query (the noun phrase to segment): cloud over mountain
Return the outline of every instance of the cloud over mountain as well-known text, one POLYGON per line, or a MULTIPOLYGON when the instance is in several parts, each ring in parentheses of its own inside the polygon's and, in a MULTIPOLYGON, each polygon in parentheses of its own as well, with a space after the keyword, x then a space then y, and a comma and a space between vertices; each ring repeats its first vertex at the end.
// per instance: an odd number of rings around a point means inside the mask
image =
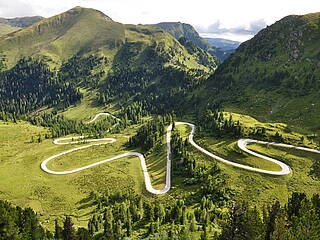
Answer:
POLYGON ((259 31, 267 26, 266 21, 263 19, 258 19, 253 21, 252 21, 247 25, 241 25, 234 27, 232 27, 228 28, 223 26, 219 20, 212 24, 207 27, 196 26, 197 31, 201 33, 202 36, 210 37, 216 37, 229 38, 240 41, 246 40, 254 36, 259 31))

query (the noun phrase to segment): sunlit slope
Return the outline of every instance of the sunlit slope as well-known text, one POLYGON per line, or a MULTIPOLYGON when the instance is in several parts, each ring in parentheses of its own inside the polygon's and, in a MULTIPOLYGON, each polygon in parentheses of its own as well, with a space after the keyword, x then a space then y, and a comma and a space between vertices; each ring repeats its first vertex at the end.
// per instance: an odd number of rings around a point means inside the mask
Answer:
POLYGON ((0 37, 7 34, 11 33, 20 29, 20 28, 8 26, 9 25, 1 25, 0 23, 0 37))
POLYGON ((36 23, 28 27, 0 38, 0 55, 6 58, 6 64, 8 68, 12 67, 21 57, 31 57, 44 60, 52 67, 60 67, 62 63, 67 61, 74 56, 84 56, 93 55, 106 57, 108 59, 103 63, 109 69, 113 67, 114 57, 117 62, 127 62, 127 57, 139 58, 138 62, 132 61, 137 65, 141 63, 148 63, 154 57, 147 53, 151 48, 156 54, 165 57, 165 61, 161 64, 171 64, 184 67, 197 68, 208 70, 216 68, 215 58, 198 48, 194 53, 189 51, 179 42, 169 34, 162 30, 151 26, 129 25, 124 25, 114 21, 103 13, 97 10, 79 7, 76 7, 68 11, 36 23), (121 53, 127 51, 125 55, 121 53))
POLYGON ((101 48, 106 48, 111 49, 115 48, 123 43, 125 37, 123 25, 115 22, 110 18, 96 10, 76 7, 66 12, 61 14, 41 21, 19 31, 6 36, 0 39, 0 50, 5 54, 8 59, 9 65, 13 63, 18 59, 22 57, 39 56, 48 56, 54 60, 59 61, 69 58, 74 55, 86 53, 92 51, 96 51, 101 48))
POLYGON ((252 114, 260 118, 267 120, 285 121, 302 127, 306 126, 316 130, 320 129, 319 121, 318 117, 320 113, 320 105, 319 96, 320 84, 319 80, 320 76, 320 50, 319 46, 320 32, 320 13, 313 13, 301 16, 292 15, 284 18, 272 25, 262 30, 252 39, 242 44, 230 58, 226 60, 212 76, 208 80, 200 95, 206 101, 207 97, 211 98, 210 103, 222 103, 225 107, 228 106, 232 110, 239 109, 245 113, 252 114))

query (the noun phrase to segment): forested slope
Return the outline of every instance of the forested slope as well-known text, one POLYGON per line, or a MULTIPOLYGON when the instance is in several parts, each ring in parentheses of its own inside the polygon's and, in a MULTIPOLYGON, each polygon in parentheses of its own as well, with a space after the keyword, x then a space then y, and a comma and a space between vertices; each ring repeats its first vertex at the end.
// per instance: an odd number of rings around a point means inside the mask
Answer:
POLYGON ((30 26, 0 38, 0 71, 4 72, 0 75, 2 106, 17 114, 26 113, 42 107, 56 107, 62 109, 79 101, 81 96, 78 91, 79 87, 97 93, 96 103, 103 105, 111 103, 120 104, 120 108, 129 105, 134 102, 150 112, 164 112, 168 106, 173 111, 172 103, 178 104, 177 100, 182 101, 189 89, 197 85, 214 71, 217 66, 216 60, 213 56, 186 40, 178 41, 168 33, 156 27, 136 25, 126 25, 116 22, 98 10, 76 7, 66 12, 40 21, 30 26), (30 106, 26 106, 26 98, 31 98, 30 106), (45 72, 42 77, 36 76, 38 71, 40 76, 45 68, 45 72), (40 90, 47 96, 38 95, 40 90))
POLYGON ((169 33, 173 36, 178 40, 181 38, 183 38, 187 39, 192 42, 197 46, 206 51, 207 51, 221 61, 221 62, 225 60, 229 55, 229 53, 218 47, 200 36, 198 32, 194 29, 194 27, 189 24, 177 22, 161 22, 161 23, 149 25, 152 26, 158 27, 169 33))
POLYGON ((201 95, 206 96, 211 98, 211 104, 218 104, 223 103, 224 106, 228 106, 232 109, 240 109, 248 113, 253 114, 261 118, 289 122, 295 125, 306 126, 316 129, 320 128, 319 122, 317 117, 320 112, 319 92, 320 84, 319 80, 320 76, 320 50, 319 46, 320 30, 320 13, 315 13, 302 16, 287 16, 274 24, 262 30, 252 39, 240 45, 236 52, 220 66, 218 70, 208 79, 201 95))

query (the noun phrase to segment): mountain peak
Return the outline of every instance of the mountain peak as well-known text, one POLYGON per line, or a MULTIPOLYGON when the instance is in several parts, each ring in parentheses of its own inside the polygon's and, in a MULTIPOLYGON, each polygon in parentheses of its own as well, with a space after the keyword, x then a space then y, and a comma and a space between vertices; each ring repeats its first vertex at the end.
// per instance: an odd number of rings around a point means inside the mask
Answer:
POLYGON ((98 14, 102 16, 108 21, 114 21, 111 18, 102 12, 98 10, 91 8, 86 8, 81 6, 77 6, 71 9, 64 13, 69 13, 67 12, 79 14, 86 13, 91 13, 89 12, 93 13, 98 14))
MULTIPOLYGON (((7 49, 15 48, 20 50, 14 53, 18 55, 28 56, 31 54, 48 54, 50 58, 56 59, 58 61, 74 56, 75 54, 89 52, 102 47, 108 47, 112 49, 122 43, 125 38, 125 31, 123 25, 115 22, 103 13, 95 9, 85 8, 78 6, 60 14, 40 21, 30 26, 4 36, 0 40, 0 49, 7 49)), ((9 60, 9 66, 11 60, 14 61, 15 57, 12 53, 9 60)))

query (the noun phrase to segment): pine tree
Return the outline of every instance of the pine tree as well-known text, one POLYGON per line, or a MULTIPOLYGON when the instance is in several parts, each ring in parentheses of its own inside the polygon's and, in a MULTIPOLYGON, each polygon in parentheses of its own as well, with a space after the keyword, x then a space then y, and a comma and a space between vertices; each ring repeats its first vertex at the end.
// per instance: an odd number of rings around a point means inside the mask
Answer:
POLYGON ((71 220, 70 216, 66 216, 66 218, 64 222, 64 225, 62 233, 63 233, 63 239, 66 240, 73 240, 77 239, 75 237, 75 233, 72 220, 71 220))
POLYGON ((176 130, 175 129, 175 122, 176 121, 172 120, 172 131, 176 130))
POLYGON ((128 231, 126 231, 128 238, 132 233, 132 222, 131 218, 129 218, 126 224, 126 230, 128 231))
POLYGON ((91 237, 88 230, 84 228, 79 228, 77 232, 76 239, 79 240, 90 240, 91 238, 91 237))
POLYGON ((154 234, 155 230, 155 225, 152 221, 149 226, 149 232, 148 230, 149 235, 152 234, 154 234))
POLYGON ((277 218, 280 211, 280 205, 279 201, 276 201, 268 210, 268 215, 266 221, 265 219, 266 227, 266 234, 265 238, 266 240, 270 240, 271 238, 272 233, 273 233, 275 228, 275 224, 276 218, 277 218))
POLYGON ((62 239, 63 235, 62 234, 63 229, 59 226, 58 221, 59 220, 55 219, 55 227, 54 238, 58 240, 58 239, 62 239))
POLYGON ((190 231, 194 232, 197 231, 197 225, 195 216, 193 212, 191 212, 190 217, 191 221, 190 222, 190 231))
POLYGON ((115 230, 115 234, 114 234, 116 239, 121 239, 122 237, 122 225, 123 225, 120 219, 119 219, 116 224, 115 230))
POLYGON ((208 240, 208 235, 206 227, 204 227, 202 234, 201 232, 200 240, 208 240))

